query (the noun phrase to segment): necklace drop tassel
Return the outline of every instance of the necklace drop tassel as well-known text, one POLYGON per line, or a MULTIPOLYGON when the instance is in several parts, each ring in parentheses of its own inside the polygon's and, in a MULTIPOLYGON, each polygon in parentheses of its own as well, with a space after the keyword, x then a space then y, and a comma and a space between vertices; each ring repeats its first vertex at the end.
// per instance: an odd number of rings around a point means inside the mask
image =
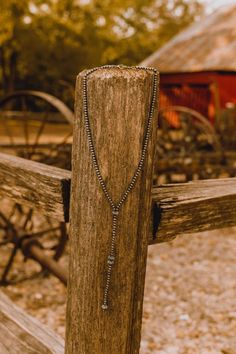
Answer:
POLYGON ((107 268, 106 283, 104 293, 102 308, 103 310, 107 310, 108 308, 108 300, 110 285, 111 281, 112 269, 115 262, 116 241, 117 237, 117 220, 119 213, 119 212, 116 208, 112 208, 112 234, 111 241, 110 254, 108 255, 107 262, 107 268))

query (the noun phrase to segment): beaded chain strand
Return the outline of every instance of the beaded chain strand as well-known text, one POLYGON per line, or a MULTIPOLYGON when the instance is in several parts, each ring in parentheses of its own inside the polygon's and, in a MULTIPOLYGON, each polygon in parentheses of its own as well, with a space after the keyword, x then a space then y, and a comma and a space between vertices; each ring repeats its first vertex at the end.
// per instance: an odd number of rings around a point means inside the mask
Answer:
POLYGON ((88 143, 94 169, 103 192, 110 206, 112 215, 112 228, 110 250, 107 260, 107 272, 103 298, 103 302, 101 306, 103 310, 108 310, 108 298, 111 281, 112 269, 115 262, 115 257, 117 234, 117 226, 119 213, 128 196, 133 189, 143 167, 145 159, 151 132, 151 127, 155 105, 158 100, 159 93, 158 89, 159 85, 159 76, 157 70, 154 68, 138 66, 110 65, 106 65, 101 67, 97 67, 86 71, 83 80, 83 110, 85 122, 85 128, 88 140, 88 143), (125 191, 121 196, 120 200, 116 204, 113 200, 108 190, 105 182, 102 176, 97 157, 92 134, 88 110, 88 77, 97 70, 112 69, 114 68, 126 69, 150 71, 154 73, 151 102, 147 122, 141 154, 137 167, 125 191))

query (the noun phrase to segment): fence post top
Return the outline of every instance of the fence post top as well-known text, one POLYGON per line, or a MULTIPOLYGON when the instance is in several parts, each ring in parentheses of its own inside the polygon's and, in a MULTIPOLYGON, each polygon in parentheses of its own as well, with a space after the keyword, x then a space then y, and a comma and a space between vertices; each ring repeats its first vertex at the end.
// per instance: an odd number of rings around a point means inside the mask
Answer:
POLYGON ((150 67, 132 66, 128 66, 121 64, 117 65, 106 65, 91 69, 86 69, 80 72, 77 76, 77 80, 80 78, 85 76, 89 74, 89 76, 94 77, 107 78, 116 77, 131 78, 135 78, 135 79, 139 78, 143 80, 145 76, 156 74, 159 76, 159 71, 155 68, 150 67))

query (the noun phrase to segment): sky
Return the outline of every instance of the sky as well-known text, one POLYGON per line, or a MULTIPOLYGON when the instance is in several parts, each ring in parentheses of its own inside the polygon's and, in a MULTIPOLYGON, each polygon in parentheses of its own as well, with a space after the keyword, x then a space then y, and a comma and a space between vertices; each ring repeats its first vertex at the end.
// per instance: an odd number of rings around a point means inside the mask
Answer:
POLYGON ((206 5, 208 13, 209 12, 211 12, 223 6, 236 4, 236 0, 201 0, 202 3, 206 5))

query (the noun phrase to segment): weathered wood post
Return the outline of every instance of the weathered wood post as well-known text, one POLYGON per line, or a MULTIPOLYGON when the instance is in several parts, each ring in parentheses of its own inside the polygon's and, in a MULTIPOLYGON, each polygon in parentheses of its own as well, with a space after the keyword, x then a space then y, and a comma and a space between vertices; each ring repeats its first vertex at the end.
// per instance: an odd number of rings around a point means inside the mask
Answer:
MULTIPOLYGON (((112 269, 108 309, 104 311, 101 307, 103 300, 107 274, 107 261, 111 245, 112 219, 111 208, 99 183, 92 161, 85 125, 83 91, 85 71, 77 77, 75 110, 76 111, 73 146, 72 196, 70 214, 70 261, 67 311, 66 354, 131 354, 139 352, 141 323, 148 239, 150 231, 151 201, 150 197, 152 182, 153 160, 157 126, 157 103, 155 106, 146 156, 144 165, 133 189, 122 206, 117 223, 116 259, 112 269)), ((139 162, 144 140, 153 93, 154 72, 124 67, 113 67, 98 70, 90 74, 87 80, 88 111, 94 144, 101 173, 113 200, 119 200, 133 176, 139 162)))

